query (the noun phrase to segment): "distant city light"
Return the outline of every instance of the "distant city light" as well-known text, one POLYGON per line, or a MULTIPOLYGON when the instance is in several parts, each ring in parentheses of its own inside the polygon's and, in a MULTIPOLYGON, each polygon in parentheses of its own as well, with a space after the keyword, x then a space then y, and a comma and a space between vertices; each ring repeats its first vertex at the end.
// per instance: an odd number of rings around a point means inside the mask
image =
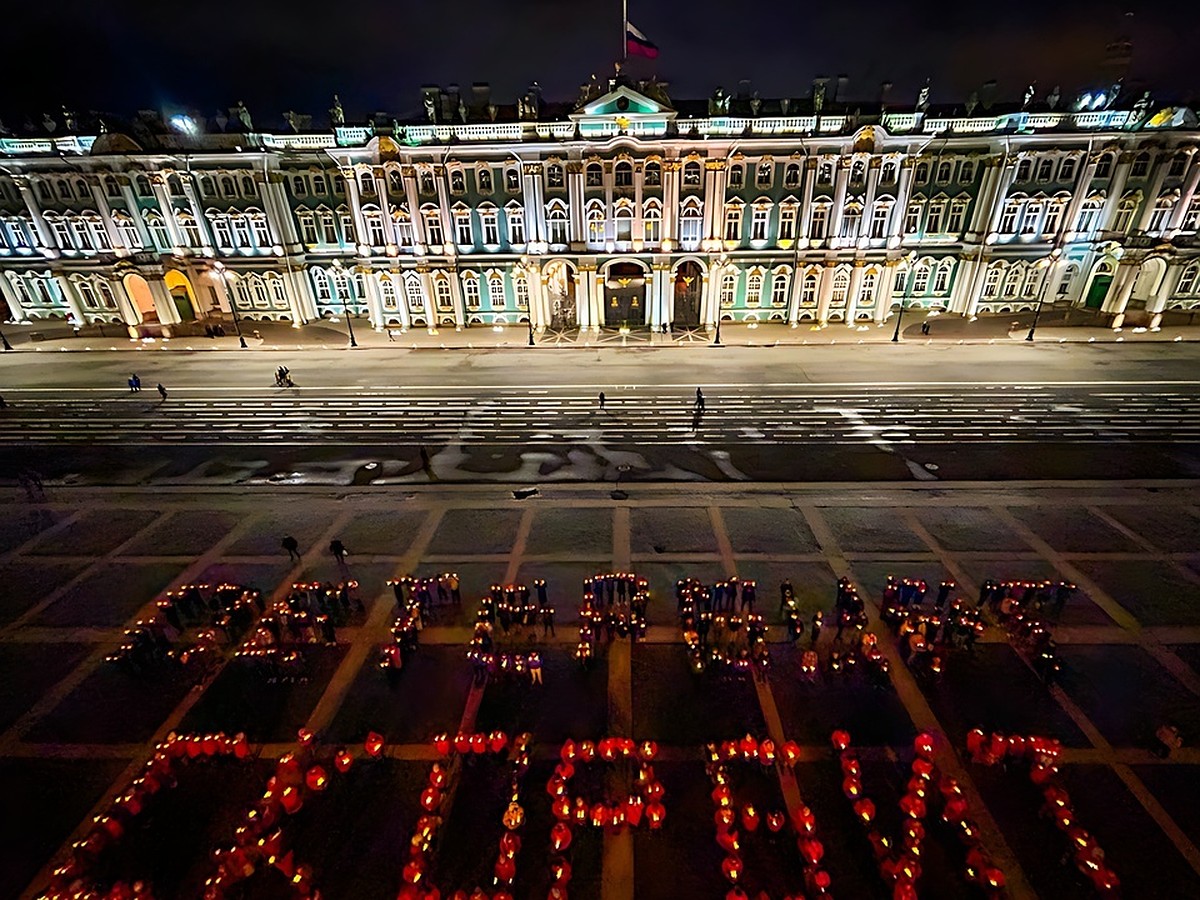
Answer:
POLYGON ((178 114, 171 117, 169 121, 170 126, 175 130, 181 133, 189 135, 196 135, 199 131, 195 120, 189 115, 178 114))

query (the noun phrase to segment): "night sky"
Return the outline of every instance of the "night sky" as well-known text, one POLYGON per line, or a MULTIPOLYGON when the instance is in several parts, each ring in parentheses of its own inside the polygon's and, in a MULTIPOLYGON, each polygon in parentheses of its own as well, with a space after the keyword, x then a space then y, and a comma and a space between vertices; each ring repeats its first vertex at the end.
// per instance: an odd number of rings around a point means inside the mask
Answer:
MULTIPOLYGON (((350 122, 377 110, 403 115, 417 112, 419 85, 488 81, 498 102, 509 102, 532 80, 540 81, 547 99, 571 100, 591 72, 606 78, 621 49, 621 2, 572 3, 568 0, 454 0, 443 2, 217 0, 175 4, 166 0, 23 0, 5 11, 5 87, 0 116, 15 126, 27 115, 67 107, 123 113, 168 105, 193 107, 205 116, 244 99, 260 128, 277 127, 284 110, 313 114, 317 125, 325 123, 332 93, 339 92, 350 122)), ((673 96, 706 97, 719 84, 732 91, 743 78, 764 96, 807 96, 814 75, 849 75, 849 94, 871 103, 878 97, 880 81, 894 81, 890 103, 910 108, 919 85, 932 78, 932 103, 958 103, 989 77, 998 80, 998 98, 1016 98, 1036 78, 1039 98, 1061 83, 1064 97, 1083 86, 1103 84, 1103 47, 1122 33, 1135 41, 1131 77, 1165 100, 1198 97, 1194 39, 1200 34, 1200 6, 1190 3, 1114 3, 1103 0, 1025 0, 897 3, 893 2, 741 4, 718 0, 632 0, 629 17, 662 50, 658 61, 638 70, 670 82, 673 96)))

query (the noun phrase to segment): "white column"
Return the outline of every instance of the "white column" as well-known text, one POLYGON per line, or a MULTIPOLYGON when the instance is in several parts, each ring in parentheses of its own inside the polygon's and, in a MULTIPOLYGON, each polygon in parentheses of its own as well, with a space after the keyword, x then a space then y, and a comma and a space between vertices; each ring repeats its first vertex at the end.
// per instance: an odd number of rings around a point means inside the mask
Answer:
POLYGON ((467 326, 464 301, 461 288, 461 280, 458 275, 457 267, 445 271, 449 283, 456 328, 456 330, 461 330, 467 326))
POLYGON ((906 157, 901 161, 899 181, 897 189, 896 201, 893 205, 893 210, 888 230, 889 245, 893 237, 903 241, 903 226, 907 211, 912 195, 915 163, 912 157, 906 157))
POLYGON ((1145 231, 1148 227, 1170 163, 1169 158, 1164 155, 1160 154, 1152 179, 1143 199, 1142 206, 1135 216, 1133 228, 1138 231, 1145 231))
POLYGON ((202 249, 207 257, 214 255, 215 242, 191 173, 180 173, 179 176, 184 194, 190 206, 200 234, 202 249))
POLYGON ((958 258, 949 305, 949 311, 967 315, 974 314, 971 302, 970 290, 973 279, 973 274, 977 265, 977 258, 973 256, 964 254, 958 258))
POLYGON ((790 288, 787 320, 789 324, 796 325, 799 321, 801 297, 804 279, 808 275, 806 268, 798 262, 793 272, 790 288))
POLYGON ((275 172, 266 172, 256 176, 256 183, 273 241, 287 253, 294 253, 303 251, 299 244, 298 233, 287 196, 282 174, 275 172))
POLYGON ((19 323, 28 321, 27 313, 20 304, 19 298, 6 275, 0 271, 0 294, 8 308, 12 320, 19 323))
POLYGON ((179 314, 161 275, 148 275, 146 279, 160 322, 166 324, 174 324, 181 321, 179 314))
POLYGON ((1180 199, 1171 213, 1168 222, 1167 238, 1173 238, 1179 233, 1181 224, 1196 195, 1198 183, 1200 183, 1200 153, 1193 153, 1188 173, 1182 187, 1180 199))
POLYGON ((987 220, 988 224, 986 236, 996 234, 1006 201, 1008 191, 1015 178, 1016 164, 1015 160, 1004 167, 997 180, 994 195, 989 205, 987 220))
POLYGON ((100 176, 90 175, 86 179, 99 214, 111 245, 118 254, 128 252, 124 237, 116 226, 112 216, 112 210, 101 184, 100 176))
POLYGON ((863 209, 858 231, 855 237, 856 246, 859 238, 870 235, 870 230, 874 215, 874 206, 881 170, 880 171, 881 158, 875 157, 870 160, 868 171, 868 180, 863 202, 863 209))
POLYGON ((357 238, 355 245, 358 253, 365 256, 370 254, 370 248, 366 245, 367 233, 361 207, 360 187, 358 180, 358 171, 350 166, 343 170, 343 177, 357 238))
POLYGON ((579 329, 590 329, 594 323, 591 297, 593 290, 593 279, 591 270, 581 265, 573 277, 576 285, 576 311, 579 329))
POLYGON ((59 290, 70 309, 77 325, 87 325, 89 321, 79 296, 74 286, 65 275, 58 274, 53 276, 59 290))
POLYGON ((33 191, 28 176, 17 176, 13 179, 16 184, 28 211, 35 229, 40 237, 43 248, 43 254, 49 258, 56 258, 59 254, 56 239, 44 217, 33 191))
POLYGON ((806 242, 810 238, 814 190, 814 184, 816 176, 817 163, 816 159, 808 159, 805 165, 805 172, 802 193, 802 203, 798 228, 798 239, 806 242))
POLYGON ((663 200, 662 241, 664 251, 670 251, 676 247, 679 239, 678 230, 679 206, 679 165, 678 160, 671 159, 662 161, 663 200))
POLYGON ((713 247, 721 243, 723 238, 723 223, 725 211, 725 161, 721 159, 709 159, 704 162, 705 180, 704 209, 706 222, 705 237, 713 247))
POLYGON ((522 182, 525 217, 526 239, 532 250, 536 247, 538 252, 547 245, 548 237, 545 219, 545 207, 543 187, 543 172, 541 163, 529 163, 522 166, 522 182))
POLYGON ((397 313, 400 320, 402 329, 407 330, 412 327, 403 278, 398 268, 387 272, 381 273, 381 277, 389 279, 392 285, 394 294, 397 299, 397 313))
POLYGON ((849 327, 854 327, 857 311, 858 297, 864 273, 865 260, 860 259, 854 259, 849 286, 845 314, 845 322, 849 327))
POLYGON ((836 167, 835 186, 832 211, 829 228, 830 242, 829 246, 841 246, 841 234, 844 209, 851 163, 850 157, 839 157, 836 167))
POLYGON ((364 282, 366 286, 366 297, 369 323, 374 330, 379 331, 383 330, 385 322, 377 278, 368 268, 364 267, 364 282))
POLYGON ((143 248, 153 252, 154 248, 153 240, 145 223, 139 203, 131 182, 128 176, 118 176, 122 193, 126 206, 126 210, 132 221, 138 234, 143 248))
POLYGON ((577 161, 571 161, 566 164, 568 195, 569 239, 571 244, 582 244, 586 241, 584 218, 584 208, 585 202, 583 164, 577 161))
POLYGON ((704 275, 702 279, 701 308, 701 324, 707 327, 715 326, 720 315, 719 302, 719 286, 724 275, 725 265, 721 264, 713 264, 704 275))
POLYGON ((817 318, 819 324, 826 325, 831 302, 835 264, 833 260, 826 260, 819 276, 818 295, 817 318))
MULTIPOLYGON (((175 208, 166 188, 166 180, 162 173, 150 173, 150 181, 155 198, 172 242, 174 250, 187 246, 175 216, 175 208)), ((154 246, 152 242, 147 246, 154 246)))
POLYGON ((427 253, 428 241, 426 234, 424 218, 422 214, 415 167, 408 165, 401 168, 402 178, 413 231, 414 249, 414 256, 422 256, 427 253))
POLYGON ((1108 187, 1108 191, 1104 205, 1101 212, 1098 232, 1111 231, 1116 217, 1118 205, 1125 190, 1134 154, 1128 153, 1121 153, 1115 171, 1108 187))
POLYGON ((1097 162, 1089 157, 1081 168, 1073 189, 1073 194, 1064 211, 1064 216, 1060 227, 1063 232, 1073 232, 1083 203, 1086 199, 1096 170, 1097 162))
MULTIPOLYGON (((434 179, 444 240, 450 249, 448 255, 453 255, 457 253, 455 238, 454 222, 450 207, 447 177, 445 166, 435 167, 434 179)), ((441 254, 447 254, 446 246, 438 248, 430 248, 431 252, 441 254)))
POLYGON ((881 276, 881 282, 874 312, 874 322, 879 325, 889 316, 893 299, 897 264, 896 260, 890 259, 885 261, 884 267, 881 276))

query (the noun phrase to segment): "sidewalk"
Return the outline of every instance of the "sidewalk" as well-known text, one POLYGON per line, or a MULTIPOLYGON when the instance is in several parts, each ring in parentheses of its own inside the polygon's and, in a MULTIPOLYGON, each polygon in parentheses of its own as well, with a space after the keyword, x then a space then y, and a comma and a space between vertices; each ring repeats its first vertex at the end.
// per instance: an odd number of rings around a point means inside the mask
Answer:
MULTIPOLYGON (((239 339, 232 331, 224 337, 184 336, 169 338, 130 339, 115 326, 106 326, 104 336, 92 327, 77 335, 65 324, 7 324, 2 331, 16 352, 52 352, 98 350, 181 350, 186 351, 239 350, 239 339), (41 340, 31 340, 31 331, 40 334, 41 340)), ((432 332, 422 329, 394 333, 394 340, 385 332, 375 332, 362 320, 354 332, 357 349, 382 351, 530 349, 526 326, 476 326, 460 331, 445 326, 432 332)), ((721 324, 721 346, 753 347, 800 346, 891 342, 895 329, 895 319, 884 323, 849 326, 837 323, 821 327, 806 322, 794 327, 778 324, 721 324)), ((946 343, 963 344, 1025 341, 1032 321, 1032 313, 993 315, 972 320, 947 314, 925 316, 918 312, 906 312, 900 342, 930 344, 946 343), (920 332, 924 322, 931 326, 928 336, 920 332)), ((1200 340, 1200 324, 1171 323, 1169 318, 1157 332, 1141 327, 1114 329, 1099 324, 1089 314, 1075 310, 1044 312, 1036 332, 1036 343, 1192 342, 1200 340)), ((577 329, 536 333, 534 350, 619 348, 656 349, 715 346, 715 329, 677 329, 670 334, 652 333, 647 330, 590 332, 577 329)), ((345 323, 319 322, 297 327, 284 323, 245 323, 247 350, 278 351, 351 349, 345 323)))

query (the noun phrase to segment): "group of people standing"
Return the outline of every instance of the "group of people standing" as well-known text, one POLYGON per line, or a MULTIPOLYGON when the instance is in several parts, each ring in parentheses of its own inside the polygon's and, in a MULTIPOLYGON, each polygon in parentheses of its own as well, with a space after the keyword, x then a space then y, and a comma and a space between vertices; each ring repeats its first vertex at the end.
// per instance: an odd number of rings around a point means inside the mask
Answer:
POLYGON ((766 640, 767 628, 764 617, 754 611, 757 587, 755 581, 740 581, 734 577, 708 586, 692 578, 677 581, 675 591, 682 634, 693 670, 697 672, 715 672, 721 675, 745 675, 756 669, 761 676, 770 662, 766 640))

